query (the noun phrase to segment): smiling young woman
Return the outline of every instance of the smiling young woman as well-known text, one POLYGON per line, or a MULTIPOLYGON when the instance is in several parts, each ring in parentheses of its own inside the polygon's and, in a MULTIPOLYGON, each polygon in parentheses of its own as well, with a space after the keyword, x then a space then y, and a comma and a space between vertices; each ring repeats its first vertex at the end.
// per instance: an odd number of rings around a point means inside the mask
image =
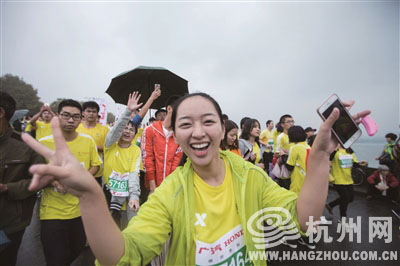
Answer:
MULTIPOLYGON (((173 265, 216 264, 229 262, 239 256, 245 258, 248 251, 259 251, 253 239, 254 233, 262 235, 263 231, 257 225, 257 219, 249 219, 256 213, 268 207, 282 207, 290 213, 290 222, 294 223, 299 230, 305 231, 309 216, 320 217, 327 197, 328 185, 329 154, 333 151, 337 143, 331 136, 331 127, 340 114, 336 108, 327 120, 322 124, 309 157, 307 176, 299 196, 278 186, 264 171, 231 152, 219 150, 219 146, 224 134, 221 109, 213 98, 203 93, 185 95, 175 104, 172 115, 172 126, 176 140, 189 158, 184 166, 177 168, 155 191, 122 233, 114 223, 107 209, 106 203, 99 187, 90 175, 80 167, 68 149, 62 136, 56 120, 51 121, 58 149, 54 153, 41 146, 25 135, 24 140, 37 151, 50 159, 51 164, 35 166, 30 169, 35 175, 30 189, 37 189, 44 186, 52 179, 56 179, 80 200, 82 217, 89 243, 100 264, 144 265, 150 262, 152 258, 160 254, 165 242, 170 238, 170 243, 165 265, 173 265)), ((256 260, 251 262, 256 265, 266 265, 265 260, 256 260)), ((370 112, 359 112, 357 119, 370 112)), ((244 259, 246 265, 250 262, 244 259)))
POLYGON ((225 128, 225 131, 224 138, 222 141, 220 146, 222 150, 229 150, 240 156, 241 156, 241 153, 239 148, 238 137, 238 127, 237 125, 234 121, 230 120, 225 120, 224 124, 225 128))

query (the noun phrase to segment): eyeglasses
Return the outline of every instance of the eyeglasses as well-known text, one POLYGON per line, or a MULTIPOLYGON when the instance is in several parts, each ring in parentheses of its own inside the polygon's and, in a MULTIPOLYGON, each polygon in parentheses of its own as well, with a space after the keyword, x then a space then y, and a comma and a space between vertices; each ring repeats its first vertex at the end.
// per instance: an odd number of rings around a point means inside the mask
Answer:
POLYGON ((74 121, 78 121, 81 120, 81 116, 80 114, 76 114, 72 115, 70 113, 66 112, 62 113, 60 113, 60 117, 64 120, 68 120, 67 121, 72 117, 72 118, 74 121))
POLYGON ((293 120, 287 120, 289 121, 287 121, 283 122, 288 124, 291 123, 295 123, 295 121, 293 120))

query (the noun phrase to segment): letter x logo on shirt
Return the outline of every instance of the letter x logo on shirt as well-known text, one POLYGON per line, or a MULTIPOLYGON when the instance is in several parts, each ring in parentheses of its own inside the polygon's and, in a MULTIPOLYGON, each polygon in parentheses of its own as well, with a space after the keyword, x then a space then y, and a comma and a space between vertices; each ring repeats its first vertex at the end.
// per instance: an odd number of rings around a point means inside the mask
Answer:
POLYGON ((195 215, 197 219, 197 220, 194 225, 196 226, 199 225, 203 227, 207 226, 206 225, 204 221, 207 215, 206 213, 198 214, 200 213, 195 213, 195 215))

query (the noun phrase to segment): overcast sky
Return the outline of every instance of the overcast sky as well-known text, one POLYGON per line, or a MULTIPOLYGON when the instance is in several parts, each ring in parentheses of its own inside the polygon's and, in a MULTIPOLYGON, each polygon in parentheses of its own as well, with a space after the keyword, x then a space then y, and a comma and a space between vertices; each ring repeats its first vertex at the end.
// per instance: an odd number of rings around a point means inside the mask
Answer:
POLYGON ((218 2, 123 2, 119 3, 95 2, 22 2, 2 1, 1 6, 1 76, 8 73, 19 76, 36 88, 42 101, 51 102, 60 96, 82 100, 86 97, 106 98, 112 104, 112 99, 104 93, 113 77, 124 71, 135 68, 140 65, 165 67, 189 81, 189 92, 202 91, 216 98, 223 110, 230 118, 238 123, 244 115, 259 119, 263 129, 267 119, 278 120, 280 116, 286 113, 292 114, 297 125, 319 127, 320 119, 315 110, 331 93, 336 93, 343 99, 353 99, 357 101, 352 111, 370 109, 379 127, 379 137, 391 131, 399 133, 399 1, 355 2, 311 2, 218 2))

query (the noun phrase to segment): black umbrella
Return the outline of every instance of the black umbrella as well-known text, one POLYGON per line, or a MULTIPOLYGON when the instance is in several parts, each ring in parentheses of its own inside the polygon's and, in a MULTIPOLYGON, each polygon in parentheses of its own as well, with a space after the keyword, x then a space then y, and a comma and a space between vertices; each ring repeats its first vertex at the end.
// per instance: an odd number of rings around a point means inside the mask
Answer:
POLYGON ((188 93, 188 81, 184 79, 164 68, 157 67, 140 66, 132 70, 122 73, 114 78, 112 80, 106 92, 113 98, 116 103, 126 104, 130 93, 137 90, 141 95, 140 102, 145 103, 150 96, 154 89, 155 84, 160 84, 162 93, 158 99, 154 101, 150 108, 155 109, 159 109, 165 106, 167 99, 172 95, 178 95, 182 96, 188 93))

